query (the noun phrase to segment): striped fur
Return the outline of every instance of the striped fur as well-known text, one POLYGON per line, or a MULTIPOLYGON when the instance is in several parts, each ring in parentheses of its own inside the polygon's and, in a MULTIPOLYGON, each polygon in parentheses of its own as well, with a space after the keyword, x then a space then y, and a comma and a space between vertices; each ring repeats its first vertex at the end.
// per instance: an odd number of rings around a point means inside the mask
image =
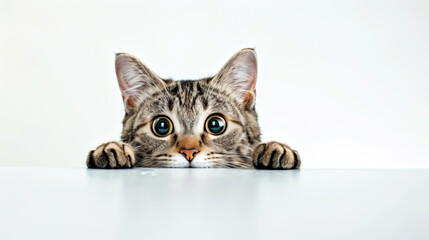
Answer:
POLYGON ((232 57, 215 77, 196 80, 175 81, 158 77, 134 56, 127 54, 118 54, 116 58, 116 68, 119 85, 121 89, 125 108, 125 116, 123 120, 123 131, 121 137, 122 142, 112 142, 103 144, 95 150, 90 152, 87 159, 87 166, 97 168, 150 167, 209 167, 232 168, 264 168, 287 169, 299 168, 300 162, 298 153, 284 144, 273 142, 260 144, 260 131, 255 109, 256 55, 253 49, 243 49, 232 57), (151 128, 153 119, 160 115, 169 117, 174 126, 174 131, 166 137, 158 137, 154 135, 151 128), (225 132, 217 136, 211 134, 204 129, 206 118, 213 114, 220 114, 225 117, 227 124, 225 132), (178 150, 185 138, 191 138, 195 140, 195 145, 199 151, 191 161, 187 160, 178 150))

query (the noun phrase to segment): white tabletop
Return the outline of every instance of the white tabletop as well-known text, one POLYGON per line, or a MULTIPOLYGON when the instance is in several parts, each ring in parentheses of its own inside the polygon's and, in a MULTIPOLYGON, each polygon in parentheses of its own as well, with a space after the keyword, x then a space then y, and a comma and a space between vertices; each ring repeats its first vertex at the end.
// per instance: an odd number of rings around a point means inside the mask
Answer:
POLYGON ((429 239, 429 170, 316 170, 270 171, 235 169, 147 169, 141 168, 125 170, 90 170, 83 168, 16 168, 2 167, 0 171, 0 239, 205 239, 429 239))

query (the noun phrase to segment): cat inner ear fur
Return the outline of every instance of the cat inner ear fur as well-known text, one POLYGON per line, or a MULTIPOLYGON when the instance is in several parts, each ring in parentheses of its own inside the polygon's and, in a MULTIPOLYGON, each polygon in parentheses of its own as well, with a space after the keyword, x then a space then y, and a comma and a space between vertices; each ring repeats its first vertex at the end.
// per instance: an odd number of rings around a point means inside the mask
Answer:
POLYGON ((126 112, 129 113, 133 112, 138 106, 146 97, 150 96, 152 92, 165 88, 166 84, 164 81, 155 74, 137 58, 132 55, 124 53, 117 53, 115 61, 115 66, 118 83, 121 91, 124 104, 126 112))
POLYGON ((228 60, 228 61, 222 68, 213 78, 210 82, 210 84, 230 94, 247 109, 250 109, 254 107, 256 98, 256 92, 255 88, 257 77, 257 64, 256 53, 254 49, 246 48, 238 52, 228 60))

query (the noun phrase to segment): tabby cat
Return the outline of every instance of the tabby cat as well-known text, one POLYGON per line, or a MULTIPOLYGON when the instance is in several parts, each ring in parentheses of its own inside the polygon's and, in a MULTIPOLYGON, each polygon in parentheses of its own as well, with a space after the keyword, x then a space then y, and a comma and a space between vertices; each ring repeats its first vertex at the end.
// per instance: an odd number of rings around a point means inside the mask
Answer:
POLYGON ((293 150, 285 144, 277 142, 260 143, 260 134, 255 107, 255 88, 257 76, 257 61, 254 49, 244 49, 233 55, 215 76, 198 80, 192 80, 174 81, 170 79, 163 79, 156 75, 145 65, 132 55, 123 53, 117 54, 115 63, 117 78, 122 95, 125 111, 121 141, 107 142, 89 152, 86 163, 89 168, 176 167, 183 168, 247 168, 268 169, 296 169, 300 167, 300 158, 297 151, 293 150))

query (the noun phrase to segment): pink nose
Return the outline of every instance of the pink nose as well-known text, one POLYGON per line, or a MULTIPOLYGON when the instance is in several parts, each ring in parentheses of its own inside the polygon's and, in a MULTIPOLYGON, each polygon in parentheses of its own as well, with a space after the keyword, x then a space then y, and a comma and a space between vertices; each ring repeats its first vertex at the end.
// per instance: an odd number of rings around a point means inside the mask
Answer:
POLYGON ((181 148, 179 152, 180 153, 184 155, 186 159, 190 162, 193 160, 195 154, 199 152, 199 149, 197 148, 185 149, 187 148, 181 148))

